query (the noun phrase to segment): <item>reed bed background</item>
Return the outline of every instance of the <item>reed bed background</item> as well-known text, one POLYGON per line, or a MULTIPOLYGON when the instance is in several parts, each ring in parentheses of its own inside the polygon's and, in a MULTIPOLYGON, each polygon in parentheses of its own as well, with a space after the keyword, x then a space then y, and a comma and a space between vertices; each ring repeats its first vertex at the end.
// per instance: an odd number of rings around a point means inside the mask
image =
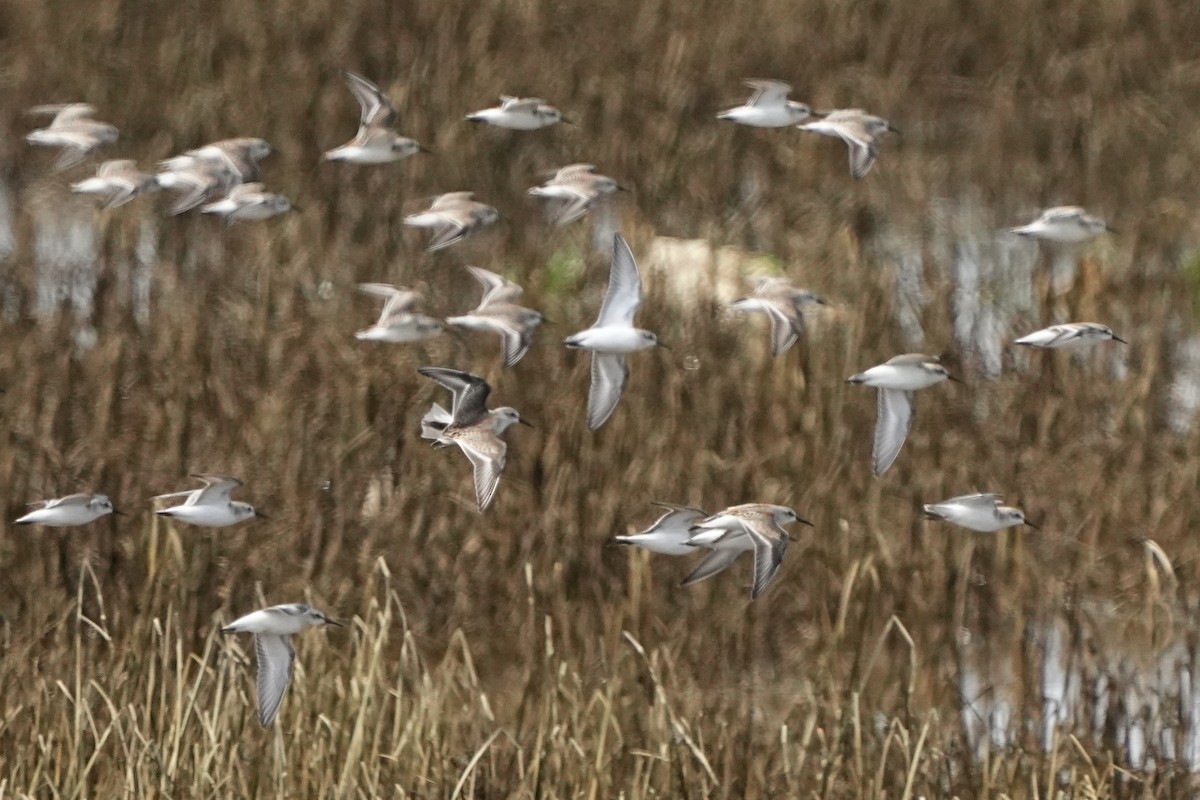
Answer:
POLYGON ((0 528, 0 797, 1167 797, 1189 792, 1200 761, 1197 636, 1197 401, 1195 178, 1200 158, 1200 7, 1163 0, 855 2, 828 0, 288 3, 0 2, 0 218, 0 406, 7 442, 0 459, 0 501, 11 521, 29 500, 94 488, 131 513, 78 530, 0 528), (83 99, 123 131, 117 152, 144 164, 219 137, 259 135, 275 144, 264 179, 303 209, 284 218, 225 231, 206 218, 170 218, 155 198, 106 214, 66 191, 69 179, 23 142, 31 104, 83 99), (557 342, 592 322, 608 275, 587 224, 553 230, 524 190, 569 161, 588 161, 634 189, 614 210, 644 265, 649 297, 639 320, 674 348, 633 356, 631 383, 613 421, 595 435, 583 423, 589 360, 557 342), (650 523, 655 499, 717 508, 746 501, 787 503, 808 518, 768 594, 749 604, 745 567, 681 591, 688 563, 606 547, 608 537, 650 523), (420 348, 371 347, 352 339, 377 309, 353 284, 378 279, 424 288, 434 313, 456 313, 475 303, 468 262, 509 274, 552 322, 517 369, 502 372, 494 341, 445 337, 420 348), (510 432, 509 464, 493 509, 475 512, 466 460, 418 440, 418 418, 440 392, 414 373, 424 363, 477 371, 538 427, 510 432), (712 118, 741 99, 744 77, 787 78, 814 107, 865 106, 902 130, 864 182, 849 180, 843 145, 792 131, 741 130, 712 118), (661 237, 705 240, 753 268, 778 268, 834 301, 795 350, 773 362, 760 324, 724 315, 704 265, 661 237), (968 384, 927 391, 899 463, 881 480, 869 472, 874 393, 843 384, 844 377, 909 348, 941 353, 968 384), (222 640, 218 627, 261 604, 309 600, 350 625, 297 637, 297 673, 276 728, 257 727, 249 640, 222 640), (367 74, 400 104, 404 130, 437 153, 379 169, 320 164, 319 153, 351 137, 357 111, 338 70, 367 74), (1016 290, 1025 295, 989 334, 1006 340, 1062 317, 1103 320, 1132 342, 1081 358, 1003 353, 998 378, 963 310, 972 303, 1001 304, 1016 290), (1048 204, 1086 204, 1122 231, 1084 251, 1073 284, 1049 301, 1049 259, 999 233, 1048 204), (167 525, 150 515, 145 497, 183 487, 198 470, 244 476, 242 495, 272 518, 216 532, 167 525), (498 206, 505 221, 468 243, 431 257, 399 220, 431 195, 465 188, 498 206), (985 489, 1003 492, 1044 527, 981 537, 920 521, 920 503, 985 489), (527 135, 473 127, 460 118, 503 93, 544 95, 580 123, 527 135))

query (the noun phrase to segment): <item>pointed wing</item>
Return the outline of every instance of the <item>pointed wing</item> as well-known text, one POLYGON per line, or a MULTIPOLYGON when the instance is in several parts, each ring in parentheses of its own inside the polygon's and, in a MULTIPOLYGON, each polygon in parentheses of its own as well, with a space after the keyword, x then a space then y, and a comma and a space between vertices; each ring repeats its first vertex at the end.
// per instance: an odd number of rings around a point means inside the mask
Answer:
POLYGON ((564 181, 578 176, 582 174, 586 174, 594 172, 595 166, 591 164, 581 163, 577 163, 564 166, 558 169, 550 183, 560 183, 564 181))
POLYGON ((702 560, 692 573, 681 582, 680 586, 687 586, 707 579, 725 570, 734 563, 745 550, 729 549, 718 549, 711 552, 702 560))
POLYGON ((454 438, 460 448, 473 464, 474 482, 479 510, 483 511, 489 506, 493 499, 505 465, 506 443, 499 437, 488 431, 473 428, 472 435, 454 438))
POLYGON ((610 325, 632 326, 634 316, 642 303, 643 291, 640 274, 632 252, 626 240, 619 234, 615 234, 608 289, 595 327, 610 325))
POLYGON ((457 207, 472 200, 473 196, 473 192, 469 191, 462 191, 443 194, 437 197, 430 206, 429 210, 434 211, 457 207))
POLYGON ((587 422, 589 430, 596 430, 607 422, 614 412, 624 390, 628 377, 628 369, 624 355, 594 352, 592 359, 591 382, 588 401, 587 422))
POLYGON ((87 507, 91 502, 94 495, 82 493, 76 493, 59 498, 46 501, 41 501, 44 508, 87 507))
POLYGON ((998 493, 979 493, 955 497, 941 502, 935 505, 943 505, 956 504, 974 506, 985 509, 990 509, 995 507, 1002 499, 1002 495, 998 493))
POLYGON ((523 293, 522 287, 489 270, 473 266, 467 266, 467 268, 483 288, 484 292, 478 308, 483 308, 491 303, 500 302, 511 302, 523 293))
POLYGON ((507 98, 502 98, 502 109, 507 112, 534 114, 540 106, 546 102, 540 98, 517 98, 509 97, 507 98))
POLYGON ((877 418, 873 452, 875 476, 882 475, 894 462, 908 434, 915 408, 915 392, 893 389, 878 389, 877 418))
POLYGON ((423 367, 418 369, 418 373, 433 380, 451 392, 453 396, 451 412, 453 419, 452 425, 459 427, 471 425, 483 418, 487 413, 486 402, 490 392, 490 385, 482 378, 465 372, 448 368, 434 367, 423 367))
POLYGON ((555 224, 561 226, 569 224, 582 218, 590 210, 598 195, 591 193, 585 194, 579 193, 572 199, 562 201, 554 215, 555 224))
POLYGON ((777 357, 787 351, 797 340, 803 331, 803 317, 793 309, 786 310, 776 303, 767 301, 764 305, 770 318, 772 327, 772 356, 777 357))
POLYGON ((396 108, 373 82, 358 74, 350 71, 343 71, 343 76, 349 88, 359 103, 361 109, 360 128, 365 128, 369 126, 388 127, 395 125, 398 115, 396 108))
POLYGON ((756 91, 747 102, 746 106, 765 107, 770 107, 783 105, 792 89, 790 85, 781 81, 769 80, 749 80, 744 83, 756 91))
POLYGON ((124 177, 130 173, 137 173, 137 167, 136 162, 130 159, 114 159, 103 162, 98 168, 96 173, 97 177, 104 177, 109 178, 124 177))
POLYGON ((439 229, 426 248, 426 252, 435 252, 451 246, 465 239, 473 230, 458 219, 447 216, 443 217, 445 224, 439 229))
POLYGON ((504 367, 509 368, 514 366, 521 360, 531 347, 533 340, 534 332, 533 328, 518 329, 509 325, 505 322, 500 322, 494 328, 501 338, 504 357, 504 367))
POLYGON ((185 505, 217 504, 229 502, 231 493, 234 489, 243 485, 243 481, 232 477, 216 475, 194 474, 192 477, 201 481, 206 485, 201 489, 193 492, 185 505))
POLYGON ((396 287, 391 285, 379 283, 361 283, 356 286, 360 292, 374 296, 385 298, 385 303, 381 311, 379 324, 383 324, 384 320, 398 313, 409 313, 414 311, 420 299, 421 295, 404 287, 396 287))
POLYGON ((754 545, 754 580, 751 598, 756 599, 765 589, 780 567, 789 542, 789 536, 771 520, 764 518, 744 518, 743 526, 754 545))
POLYGON ((254 639, 257 658, 257 697, 260 723, 265 727, 270 726, 276 718, 284 696, 291 680, 295 653, 287 636, 271 634, 255 634, 254 639))

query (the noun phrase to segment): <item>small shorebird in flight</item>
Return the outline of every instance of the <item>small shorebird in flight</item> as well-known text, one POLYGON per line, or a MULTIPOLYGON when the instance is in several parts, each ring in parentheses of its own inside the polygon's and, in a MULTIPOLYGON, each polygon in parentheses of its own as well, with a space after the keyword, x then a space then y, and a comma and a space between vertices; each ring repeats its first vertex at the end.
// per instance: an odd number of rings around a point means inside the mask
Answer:
POLYGON ((348 86, 360 105, 360 126, 354 138, 347 143, 324 154, 324 160, 339 161, 363 164, 379 164, 393 162, 427 150, 414 140, 399 134, 395 128, 399 117, 397 109, 376 85, 361 75, 348 71, 342 73, 348 86))
POLYGON ((729 109, 718 114, 716 118, 756 127, 775 128, 797 125, 815 114, 807 104, 787 99, 793 88, 790 84, 776 80, 752 79, 744 82, 746 86, 754 89, 754 93, 745 104, 729 109))
POLYGON ((345 627, 324 613, 304 604, 283 604, 256 611, 239 618, 222 629, 222 633, 253 633, 257 662, 257 676, 256 689, 259 721, 263 727, 268 727, 275 720, 292 677, 295 653, 290 641, 291 636, 311 627, 331 625, 345 627))

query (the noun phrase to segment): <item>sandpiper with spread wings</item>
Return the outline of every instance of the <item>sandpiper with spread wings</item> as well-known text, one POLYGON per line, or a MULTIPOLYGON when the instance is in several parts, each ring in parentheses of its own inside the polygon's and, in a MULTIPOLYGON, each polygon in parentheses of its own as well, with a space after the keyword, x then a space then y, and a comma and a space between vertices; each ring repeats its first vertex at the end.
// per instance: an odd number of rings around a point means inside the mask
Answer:
POLYGON ((692 546, 712 550, 680 585, 689 585, 709 578, 727 569, 744 552, 754 552, 754 580, 751 595, 752 600, 760 596, 779 569, 791 537, 782 527, 796 522, 812 526, 811 522, 800 517, 793 509, 778 505, 753 503, 733 506, 695 523, 691 529, 692 535, 687 542, 692 546))
POLYGON ((1110 327, 1102 324, 1089 322, 1077 322, 1055 325, 1033 332, 1015 340, 1014 344, 1043 349, 1056 349, 1079 348, 1110 340, 1127 344, 1125 340, 1115 334, 1110 327))
POLYGON ((358 285, 358 291, 385 299, 378 321, 370 327, 356 332, 355 337, 360 340, 403 344, 423 341, 441 333, 444 328, 440 321, 418 311, 422 295, 418 292, 407 288, 378 283, 364 283, 358 285))
POLYGON ((793 87, 788 83, 776 80, 754 79, 743 82, 755 91, 745 104, 729 109, 718 114, 717 118, 755 127, 776 128, 799 124, 815 114, 807 104, 787 99, 793 87))
POLYGON ((179 214, 197 207, 221 193, 227 192, 241 184, 258 182, 261 172, 259 162, 272 152, 271 144, 260 138, 240 137, 210 143, 160 162, 161 171, 157 177, 159 185, 166 189, 180 193, 180 197, 171 208, 171 213, 179 214))
POLYGON ((656 335, 648 330, 633 328, 633 319, 643 300, 643 289, 640 273, 628 242, 619 233, 615 235, 608 288, 597 321, 591 328, 564 339, 567 347, 592 351, 591 382, 588 401, 587 423, 590 430, 597 430, 611 417, 621 397, 628 379, 627 354, 659 345, 656 335))
POLYGON ((1061 244, 1081 244, 1092 240, 1105 233, 1116 233, 1116 230, 1103 220, 1089 213, 1083 208, 1076 206, 1060 206, 1046 209, 1032 222, 1022 226, 1011 228, 1010 232, 1019 235, 1061 244))
POLYGON ((882 475, 894 462, 908 434, 915 408, 915 392, 949 379, 958 382, 940 362, 938 357, 921 354, 904 354, 893 357, 883 364, 868 369, 847 379, 847 383, 862 384, 878 389, 877 418, 873 449, 874 475, 882 475))
POLYGON ((521 98, 505 95, 500 95, 501 105, 468 114, 465 118, 470 121, 483 122, 505 129, 529 131, 547 127, 562 122, 569 124, 574 124, 556 108, 548 104, 542 98, 521 98))
POLYGON ((484 294, 477 308, 466 314, 447 318, 445 323, 473 330, 496 333, 501 337, 505 367, 512 367, 521 360, 532 344, 534 333, 544 320, 541 313, 511 302, 522 293, 521 287, 497 274, 478 267, 466 267, 484 288, 484 294))
POLYGON ((634 534, 614 536, 612 541, 616 544, 638 547, 656 553, 677 556, 692 554, 696 551, 696 545, 687 543, 692 536, 692 527, 700 520, 709 516, 702 510, 686 506, 657 502, 653 503, 667 510, 646 530, 634 534))
POLYGON ((996 493, 981 493, 956 497, 937 503, 924 505, 923 509, 927 519, 933 520, 946 521, 974 531, 988 533, 1023 524, 1038 529, 1037 525, 1029 521, 1020 509, 1000 505, 1001 495, 996 493))
POLYGON ((227 527, 254 517, 266 517, 248 503, 231 500, 231 492, 244 484, 240 479, 225 476, 196 474, 192 476, 205 484, 202 488, 155 496, 154 501, 178 497, 187 497, 186 502, 155 512, 161 516, 204 527, 227 527))
POLYGON ((108 496, 101 494, 77 493, 58 498, 36 502, 29 504, 41 506, 14 520, 15 525, 41 525, 53 527, 63 527, 84 525, 110 514, 121 514, 114 507, 108 496))
POLYGON ((404 225, 434 229, 435 235, 426 249, 430 252, 438 251, 461 241, 496 221, 500 216, 495 208, 473 199, 473 192, 463 191, 439 195, 426 210, 404 217, 404 225))
POLYGON ((795 287, 785 279, 772 277, 758 277, 752 296, 734 301, 729 307, 730 310, 745 312, 763 312, 769 316, 772 328, 772 355, 778 357, 789 349, 804 331, 804 309, 814 304, 827 305, 825 300, 811 291, 795 287))
POLYGON ((96 195, 104 198, 104 208, 109 209, 116 208, 126 204, 142 193, 155 191, 160 188, 155 175, 143 172, 139 169, 136 162, 130 159, 116 159, 103 162, 93 177, 71 184, 71 191, 78 193, 96 195))
POLYGON ((400 135, 395 128, 399 117, 397 109, 376 85, 361 75, 350 71, 343 71, 344 79, 360 105, 360 126, 354 138, 347 143, 324 154, 324 160, 339 161, 363 164, 384 164, 405 158, 420 152, 428 152, 416 140, 400 135))
POLYGON ((38 115, 53 114, 53 119, 47 127, 35 130, 26 135, 26 141, 33 145, 59 148, 60 152, 55 164, 56 169, 65 170, 80 163, 99 147, 116 142, 119 137, 118 129, 113 125, 95 120, 96 108, 86 103, 72 103, 68 104, 44 105, 33 107, 28 113, 38 115))
POLYGON ((800 124, 800 130, 841 138, 848 146, 850 169, 853 179, 861 179, 871 170, 879 154, 882 135, 887 132, 899 133, 888 121, 880 117, 868 114, 860 109, 845 109, 829 112, 820 119, 800 124))
POLYGON ((488 410, 486 403, 491 387, 484 379, 466 372, 443 367, 421 367, 417 372, 435 381, 453 393, 450 412, 435 403, 422 419, 422 437, 433 441, 438 446, 457 445, 472 463, 477 501, 480 512, 485 510, 492 501, 505 465, 507 445, 501 435, 512 425, 518 423, 528 425, 514 408, 504 407, 488 410))
POLYGON ((345 627, 324 613, 305 604, 283 604, 256 611, 239 618, 222 629, 222 633, 253 633, 257 662, 257 675, 256 690, 259 720, 262 726, 267 727, 275 720, 292 677, 295 653, 290 640, 291 636, 311 627, 331 625, 345 627))
POLYGON ((289 199, 283 195, 267 191, 262 183, 252 182, 238 185, 232 188, 225 198, 201 207, 201 213, 217 215, 222 218, 223 224, 227 227, 240 220, 263 220, 286 213, 293 209, 289 199))
POLYGON ((596 173, 594 165, 579 163, 561 167, 550 180, 540 186, 528 189, 529 194, 551 200, 557 204, 552 215, 556 225, 566 225, 583 217, 604 197, 624 189, 615 179, 596 173))

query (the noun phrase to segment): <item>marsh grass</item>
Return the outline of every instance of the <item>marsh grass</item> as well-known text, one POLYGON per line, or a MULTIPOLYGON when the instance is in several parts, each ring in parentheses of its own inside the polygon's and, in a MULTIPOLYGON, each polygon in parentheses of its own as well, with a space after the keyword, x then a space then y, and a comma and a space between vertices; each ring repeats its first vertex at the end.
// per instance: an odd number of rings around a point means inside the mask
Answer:
MULTIPOLYGON (((0 163, 12 200, 12 240, 0 280, 1 502, 11 520, 27 500, 94 488, 134 515, 71 531, 5 528, 0 543, 0 797, 1092 797, 1177 795, 1189 790, 1196 669, 1197 435, 1173 410, 1185 363, 1175 350, 1194 327, 1199 8, 1171 2, 822 2, 656 2, 160 3, 9 0, 0 6, 0 163), (723 317, 715 300, 679 301, 666 275, 650 273, 642 321, 675 347, 632 357, 632 383, 613 421, 593 436, 582 425, 589 362, 556 341, 592 322, 607 274, 585 225, 554 231, 524 192, 544 170, 582 159, 635 188, 615 209, 640 258, 664 235, 741 248, 752 266, 772 263, 836 302, 788 357, 772 362, 757 322, 723 317), (123 130, 117 151, 143 163, 215 138, 260 134, 276 145, 264 179, 305 209, 283 219, 222 233, 205 218, 168 218, 155 200, 99 215, 21 141, 31 104, 86 99, 123 130), (1110 322, 1136 344, 1083 357, 1003 355, 1000 378, 956 335, 954 262, 965 246, 1056 202, 1086 203, 1123 232, 1085 251, 1068 292, 1048 291, 1049 257, 1039 255, 1029 291, 1037 304, 1000 319, 1006 340, 1058 315, 1110 322), (748 604, 746 567, 682 591, 689 564, 604 546, 610 535, 650 522, 655 499, 717 507, 753 500, 790 504, 809 519, 767 596, 748 604), (363 346, 350 335, 378 311, 352 284, 383 279, 423 287, 433 313, 450 314, 476 301, 464 263, 498 267, 527 286, 526 300, 553 320, 521 365, 506 373, 491 339, 445 337, 414 349, 363 346), (474 511, 466 459, 419 442, 417 420, 439 392, 414 373, 427 362, 471 368, 538 427, 511 433, 509 464, 494 509, 474 511), (711 114, 742 99, 742 77, 788 78, 817 107, 864 105, 901 128, 867 181, 851 183, 839 143, 719 124, 711 114), (867 466, 876 399, 842 379, 899 351, 940 351, 970 385, 930 389, 896 468, 877 481, 867 466), (257 726, 250 642, 218 635, 220 625, 262 604, 309 600, 350 625, 297 637, 297 675, 275 728, 257 726), (401 106, 404 129, 438 153, 382 169, 335 168, 317 157, 353 134, 355 108, 337 73, 346 67, 375 78, 401 106), (142 499, 182 487, 195 471, 234 473, 272 519, 216 532, 173 527, 149 515, 142 499), (470 188, 500 208, 506 221, 459 248, 429 257, 399 217, 436 192, 470 188), (919 504, 972 490, 1002 490, 1045 528, 979 538, 919 521, 919 504), (459 122, 502 92, 544 94, 582 124, 518 137, 459 122), (1060 657, 1073 701, 1060 720, 1045 701, 1060 657), (991 735, 993 700, 1008 703, 1003 739, 991 735)), ((1011 291, 1001 278, 978 293, 1011 291)))

